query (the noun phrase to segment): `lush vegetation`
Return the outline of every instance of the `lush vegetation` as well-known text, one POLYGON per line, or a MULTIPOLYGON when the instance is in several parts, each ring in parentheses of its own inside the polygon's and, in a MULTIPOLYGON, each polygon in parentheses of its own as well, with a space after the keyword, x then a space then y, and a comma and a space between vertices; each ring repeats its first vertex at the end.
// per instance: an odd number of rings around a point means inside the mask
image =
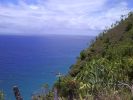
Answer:
POLYGON ((71 68, 68 76, 63 78, 62 79, 61 84, 66 84, 65 86, 61 86, 59 90, 59 91, 59 95, 66 98, 70 95, 70 91, 66 90, 71 90, 73 94, 73 98, 79 99, 88 98, 104 100, 109 99, 113 100, 117 100, 121 99, 124 100, 129 100, 132 98, 133 94, 133 85, 132 80, 133 82, 133 14, 129 13, 128 17, 122 16, 122 18, 120 22, 116 22, 115 24, 111 25, 111 28, 105 30, 94 40, 92 42, 91 46, 80 53, 80 56, 76 64, 74 64, 71 68), (71 76, 71 80, 66 82, 67 83, 63 82, 68 79, 65 78, 70 78, 71 76), (68 87, 65 90, 64 87, 68 87), (73 84, 69 83, 73 82, 73 84))
MULTIPOLYGON (((122 16, 121 21, 114 24, 109 28, 103 31, 96 39, 92 41, 91 45, 80 53, 80 57, 78 57, 76 64, 72 65, 70 69, 69 74, 60 78, 57 81, 54 86, 54 88, 57 88, 58 93, 58 97, 62 98, 64 100, 73 100, 74 98, 77 100, 84 100, 82 99, 89 100, 132 100, 133 98, 133 13, 131 12, 126 16, 122 16)), ((51 98, 53 98, 54 94, 49 91, 45 97, 50 95, 50 92, 51 94, 51 98)), ((46 99, 41 99, 44 100, 46 99)))

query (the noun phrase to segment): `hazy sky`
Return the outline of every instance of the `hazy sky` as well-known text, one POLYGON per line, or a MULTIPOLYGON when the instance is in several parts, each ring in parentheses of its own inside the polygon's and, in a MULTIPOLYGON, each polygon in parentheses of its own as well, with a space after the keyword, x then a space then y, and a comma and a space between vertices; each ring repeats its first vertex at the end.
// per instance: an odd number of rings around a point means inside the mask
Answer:
POLYGON ((96 35, 107 26, 109 26, 117 20, 119 20, 121 15, 124 15, 131 11, 133 7, 133 1, 131 0, 0 0, 0 34, 4 34, 15 35, 13 34, 20 35, 34 35, 55 34, 61 34, 82 35, 96 35))

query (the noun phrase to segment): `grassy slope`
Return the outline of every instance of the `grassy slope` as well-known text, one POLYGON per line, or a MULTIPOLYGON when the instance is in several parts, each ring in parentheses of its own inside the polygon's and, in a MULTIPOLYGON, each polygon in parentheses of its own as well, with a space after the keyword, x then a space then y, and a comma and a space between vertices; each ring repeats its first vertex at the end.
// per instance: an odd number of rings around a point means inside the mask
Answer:
MULTIPOLYGON (((119 22, 118 22, 109 29, 106 30, 102 33, 91 43, 90 47, 84 50, 80 53, 80 57, 77 60, 76 64, 72 65, 71 67, 68 75, 64 77, 61 77, 54 85, 54 87, 56 87, 58 91, 58 96, 65 99, 62 100, 73 100, 74 97, 77 100, 84 100, 82 99, 89 100, 131 100, 132 97, 131 92, 129 88, 123 85, 125 83, 131 86, 132 85, 133 86, 132 82, 133 80, 133 15, 131 12, 126 19, 123 19, 119 22), (119 83, 122 82, 123 84, 119 83)), ((53 100, 53 92, 49 92, 51 93, 47 94, 50 99, 48 100, 53 100)), ((37 99, 32 99, 35 100, 37 99)))
POLYGON ((70 73, 71 76, 76 76, 84 66, 86 63, 87 62, 92 59, 96 57, 96 56, 103 57, 108 56, 107 53, 109 53, 110 50, 114 50, 119 51, 120 47, 127 46, 132 46, 133 34, 133 27, 130 28, 131 25, 132 27, 133 21, 133 15, 130 15, 128 18, 123 21, 123 20, 118 23, 119 24, 110 29, 105 31, 105 32, 102 33, 97 37, 96 38, 89 48, 88 48, 84 50, 80 53, 80 59, 77 60, 77 63, 72 66, 69 73, 70 73), (129 28, 131 29, 128 29, 129 28))
MULTIPOLYGON (((73 81, 69 80, 66 83, 70 83, 65 86, 70 86, 69 90, 73 91, 74 94, 73 88, 74 89, 73 82, 74 81, 76 86, 75 87, 75 92, 79 93, 77 95, 81 94, 83 97, 88 94, 92 95, 95 98, 97 96, 101 97, 102 100, 107 99, 116 100, 118 100, 113 98, 121 98, 124 100, 131 99, 131 93, 129 88, 123 85, 123 83, 125 84, 132 85, 133 77, 133 26, 133 15, 131 12, 126 19, 120 19, 122 20, 111 27, 111 28, 106 30, 97 37, 96 38, 92 43, 90 47, 84 50, 80 53, 80 56, 76 63, 77 64, 72 65, 69 72, 70 77, 72 77, 73 81), (118 83, 122 81, 122 84, 118 83), (77 87, 78 85, 79 82, 79 88, 77 87), (117 94, 115 94, 116 92, 117 90, 117 94), (73 89, 71 86, 72 85, 73 89)), ((62 81, 63 85, 65 83, 65 79, 63 79, 64 83, 62 81)), ((65 88, 63 91, 63 86, 62 87, 62 91, 61 92, 65 91, 65 88)))

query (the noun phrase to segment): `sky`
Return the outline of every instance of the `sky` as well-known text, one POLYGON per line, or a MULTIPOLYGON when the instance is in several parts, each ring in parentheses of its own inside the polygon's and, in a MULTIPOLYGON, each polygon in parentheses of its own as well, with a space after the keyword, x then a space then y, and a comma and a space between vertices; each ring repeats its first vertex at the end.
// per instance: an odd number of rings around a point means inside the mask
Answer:
POLYGON ((133 1, 131 0, 0 0, 0 34, 5 35, 42 35, 51 34, 72 35, 95 35, 93 36, 100 34, 98 33, 106 28, 104 27, 108 27, 113 23, 120 20, 120 16, 128 14, 128 12, 132 11, 133 7, 133 1))

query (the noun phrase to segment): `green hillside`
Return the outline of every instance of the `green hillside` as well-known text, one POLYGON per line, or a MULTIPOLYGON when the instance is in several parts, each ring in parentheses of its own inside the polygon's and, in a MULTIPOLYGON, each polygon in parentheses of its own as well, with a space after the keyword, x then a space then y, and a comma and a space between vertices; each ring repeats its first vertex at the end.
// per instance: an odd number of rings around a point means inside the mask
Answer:
MULTIPOLYGON (((58 97, 60 97, 60 100, 113 100, 133 100, 133 13, 131 12, 126 16, 122 16, 121 21, 117 22, 116 23, 111 25, 111 27, 105 30, 91 42, 91 45, 80 53, 80 57, 77 58, 77 62, 71 66, 68 75, 59 77, 59 80, 56 81, 53 87, 57 89, 58 97)), ((45 100, 51 100, 55 97, 53 92, 49 91, 45 96, 43 95, 38 95, 42 98, 48 98, 45 100)), ((33 96, 33 98, 36 98, 36 96, 33 96)), ((38 100, 39 99, 32 99, 34 100, 38 100)))
POLYGON ((132 99, 133 91, 132 85, 133 75, 133 13, 128 13, 128 17, 122 16, 121 21, 111 25, 111 28, 107 29, 99 35, 96 39, 92 41, 90 47, 84 50, 80 53, 80 57, 77 60, 76 64, 72 65, 70 69, 69 74, 66 76, 61 78, 61 82, 59 83, 58 80, 55 86, 58 88, 61 97, 70 98, 74 98, 82 100, 82 99, 91 100, 92 99, 97 100, 95 99, 102 100, 128 100, 132 99))
MULTIPOLYGON (((122 20, 120 22, 116 22, 116 24, 112 25, 112 27, 111 28, 106 30, 97 37, 96 38, 96 39, 92 41, 92 43, 90 47, 84 50, 80 53, 80 59, 78 59, 77 63, 71 67, 71 68, 70 72, 71 76, 75 76, 84 66, 85 63, 86 65, 86 62, 90 62, 90 60, 98 58, 98 59, 102 57, 103 58, 105 58, 109 60, 114 60, 112 59, 118 57, 116 56, 126 57, 130 55, 128 51, 128 49, 132 49, 133 35, 133 26, 132 28, 133 22, 133 17, 131 13, 130 13, 128 18, 124 19, 120 19, 122 20), (126 54, 123 54, 124 53, 126 54)), ((133 52, 131 51, 130 50, 131 56, 133 52)))

